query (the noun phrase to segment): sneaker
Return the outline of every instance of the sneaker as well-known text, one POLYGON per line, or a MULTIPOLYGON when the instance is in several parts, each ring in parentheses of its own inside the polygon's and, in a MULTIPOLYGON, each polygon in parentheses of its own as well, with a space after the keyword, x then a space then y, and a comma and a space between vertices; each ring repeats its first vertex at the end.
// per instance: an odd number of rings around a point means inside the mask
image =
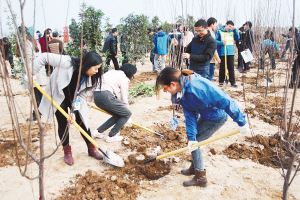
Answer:
POLYGON ((232 85, 230 86, 236 88, 238 87, 236 84, 234 84, 232 85))
POLYGON ((219 87, 223 87, 224 83, 219 83, 219 87))
POLYGON ((98 138, 102 139, 104 137, 102 133, 101 133, 96 129, 91 133, 93 139, 94 138, 98 138))
POLYGON ((118 142, 122 140, 124 138, 121 136, 116 135, 111 137, 109 136, 106 137, 106 142, 110 143, 113 142, 118 142))

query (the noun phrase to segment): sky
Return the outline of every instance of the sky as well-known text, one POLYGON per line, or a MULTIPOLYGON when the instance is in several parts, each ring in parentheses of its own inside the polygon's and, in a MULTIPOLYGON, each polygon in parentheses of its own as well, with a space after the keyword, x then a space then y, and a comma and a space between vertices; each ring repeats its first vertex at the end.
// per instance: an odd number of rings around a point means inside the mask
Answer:
MULTIPOLYGON (((86 3, 87 6, 93 6, 97 9, 101 9, 105 16, 110 18, 110 22, 115 26, 120 23, 120 19, 127 16, 132 13, 137 15, 142 14, 149 16, 150 20, 157 15, 162 22, 168 21, 170 23, 176 22, 176 17, 191 15, 196 19, 214 17, 218 20, 218 23, 225 24, 227 20, 233 20, 236 26, 239 27, 248 20, 253 22, 253 24, 261 24, 265 26, 281 26, 288 27, 292 25, 293 0, 109 0, 111 1, 103 0, 36 0, 36 6, 34 6, 34 0, 26 0, 24 8, 24 19, 25 25, 29 27, 33 25, 34 19, 34 8, 36 9, 35 18, 35 30, 39 30, 42 32, 47 28, 56 29, 62 31, 63 27, 70 25, 72 17, 79 23, 78 14, 80 10, 82 3, 86 3)), ((0 27, 5 37, 9 32, 9 26, 6 25, 8 16, 10 15, 9 10, 7 5, 7 1, 11 2, 12 8, 17 16, 17 24, 21 25, 21 18, 19 0, 0 0, 0 27)), ((295 20, 295 25, 300 26, 300 13, 296 13, 295 20)), ((295 10, 300 10, 300 0, 296 0, 295 10)), ((0 31, 1 38, 1 30, 0 31)))

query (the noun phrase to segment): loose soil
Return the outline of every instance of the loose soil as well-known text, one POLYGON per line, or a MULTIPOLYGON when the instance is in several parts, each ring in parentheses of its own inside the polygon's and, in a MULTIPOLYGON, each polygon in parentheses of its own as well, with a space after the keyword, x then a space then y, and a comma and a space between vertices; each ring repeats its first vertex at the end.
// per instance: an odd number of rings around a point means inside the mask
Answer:
MULTIPOLYGON (((17 141, 16 143, 17 137, 16 132, 12 130, 8 130, 6 131, 1 131, 1 138, 2 138, 0 142, 0 167, 9 166, 7 165, 12 166, 16 164, 22 166, 26 165, 26 161, 27 155, 28 157, 28 161, 27 162, 28 164, 33 162, 33 160, 29 157, 26 152, 20 145, 17 141)), ((20 133, 22 134, 23 141, 26 147, 29 148, 30 152, 36 155, 38 147, 39 135, 38 130, 39 132, 39 128, 37 124, 33 124, 32 126, 30 135, 29 140, 29 147, 27 147, 28 143, 28 124, 19 124, 20 129, 20 133)))
POLYGON ((247 113, 251 115, 251 117, 257 117, 261 120, 270 124, 274 125, 278 125, 278 120, 279 122, 282 118, 282 109, 283 98, 281 97, 275 97, 271 96, 266 98, 260 97, 254 97, 251 101, 250 99, 250 103, 252 103, 256 106, 252 107, 248 107, 245 109, 245 113, 247 113))
MULTIPOLYGON (((275 135, 268 137, 259 134, 253 137, 246 137, 246 141, 250 142, 251 144, 250 146, 246 144, 242 143, 233 143, 221 153, 232 159, 247 159, 247 158, 266 166, 274 167, 278 168, 282 167, 287 170, 290 159, 290 154, 287 150, 287 144, 283 142, 278 134, 273 134, 275 135)), ((300 150, 300 141, 298 138, 298 142, 295 143, 295 148, 300 150)))
POLYGON ((144 72, 138 75, 135 75, 133 80, 130 82, 129 86, 131 87, 136 86, 143 82, 154 80, 156 80, 157 74, 156 72, 144 72))

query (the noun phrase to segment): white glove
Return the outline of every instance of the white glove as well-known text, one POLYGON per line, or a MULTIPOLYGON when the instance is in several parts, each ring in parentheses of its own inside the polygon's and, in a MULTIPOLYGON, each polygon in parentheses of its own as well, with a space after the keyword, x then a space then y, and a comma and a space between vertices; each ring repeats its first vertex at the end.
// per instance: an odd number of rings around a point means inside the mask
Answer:
MULTIPOLYGON (((24 81, 29 82, 28 77, 27 75, 24 75, 24 81)), ((36 79, 38 75, 37 73, 36 75, 34 75, 32 76, 33 80, 37 80, 36 79)))
POLYGON ((241 135, 242 134, 247 134, 251 133, 251 131, 249 127, 249 124, 247 123, 243 126, 241 126, 239 127, 241 135))
POLYGON ((93 107, 92 106, 92 102, 88 101, 87 102, 88 109, 89 108, 93 107))
POLYGON ((194 144, 199 142, 195 141, 188 141, 188 147, 190 152, 191 152, 195 151, 198 147, 190 147, 194 144))
POLYGON ((131 116, 126 123, 127 125, 131 125, 132 121, 131 116))

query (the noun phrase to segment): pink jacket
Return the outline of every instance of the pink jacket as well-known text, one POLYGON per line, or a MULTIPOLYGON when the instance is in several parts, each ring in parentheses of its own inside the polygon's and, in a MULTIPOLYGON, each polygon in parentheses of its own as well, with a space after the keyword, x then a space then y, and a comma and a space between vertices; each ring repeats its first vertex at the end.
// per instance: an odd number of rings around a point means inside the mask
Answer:
POLYGON ((90 90, 88 94, 87 100, 91 102, 93 97, 94 91, 102 91, 106 90, 111 92, 112 94, 116 95, 121 94, 121 99, 127 107, 129 107, 128 96, 128 92, 130 80, 125 74, 123 71, 119 70, 110 70, 102 75, 102 79, 101 90, 99 85, 94 90, 90 90))

